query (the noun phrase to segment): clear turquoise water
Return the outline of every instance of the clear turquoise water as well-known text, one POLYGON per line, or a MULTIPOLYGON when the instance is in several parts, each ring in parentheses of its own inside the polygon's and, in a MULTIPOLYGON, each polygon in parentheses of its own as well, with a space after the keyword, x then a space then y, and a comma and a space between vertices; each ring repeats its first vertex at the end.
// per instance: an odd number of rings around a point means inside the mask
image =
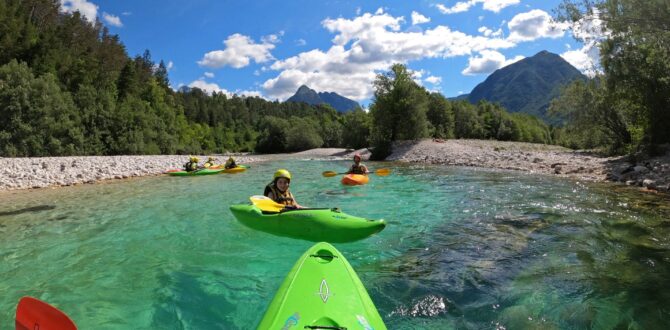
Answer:
POLYGON ((65 310, 82 329, 248 329, 256 327, 273 295, 294 262, 313 243, 259 233, 240 225, 227 209, 230 204, 246 203, 249 195, 260 194, 276 168, 289 168, 295 176, 291 188, 301 204, 316 207, 340 207, 345 213, 388 220, 388 227, 376 236, 354 243, 336 245, 356 270, 390 329, 507 328, 613 329, 618 328, 658 329, 670 327, 670 200, 610 186, 586 184, 518 173, 447 167, 385 164, 394 170, 389 177, 373 177, 367 186, 343 188, 337 178, 321 178, 322 170, 344 170, 347 162, 291 161, 258 164, 244 174, 194 177, 155 177, 102 184, 0 194, 0 328, 11 328, 17 300, 26 294, 41 298, 65 310))

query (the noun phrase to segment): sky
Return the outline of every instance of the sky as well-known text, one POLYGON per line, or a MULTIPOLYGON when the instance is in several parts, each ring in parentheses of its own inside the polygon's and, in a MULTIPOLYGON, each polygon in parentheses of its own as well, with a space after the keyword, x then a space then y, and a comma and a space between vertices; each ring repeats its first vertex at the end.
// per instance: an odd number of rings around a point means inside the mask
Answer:
POLYGON ((104 0, 60 0, 62 12, 79 11, 89 21, 99 20, 114 34, 118 34, 131 58, 149 50, 155 63, 163 60, 167 67, 172 88, 177 89, 183 86, 197 87, 212 92, 262 97, 269 100, 286 100, 303 84, 319 92, 334 92, 357 101, 367 107, 374 94, 373 82, 377 74, 385 72, 395 63, 403 63, 413 72, 415 81, 429 90, 451 97, 469 92, 495 70, 544 50, 558 54, 587 75, 598 69, 597 39, 586 24, 572 26, 551 20, 561 0, 397 0, 375 1, 314 0, 243 1, 223 0, 154 0, 132 1, 104 0))

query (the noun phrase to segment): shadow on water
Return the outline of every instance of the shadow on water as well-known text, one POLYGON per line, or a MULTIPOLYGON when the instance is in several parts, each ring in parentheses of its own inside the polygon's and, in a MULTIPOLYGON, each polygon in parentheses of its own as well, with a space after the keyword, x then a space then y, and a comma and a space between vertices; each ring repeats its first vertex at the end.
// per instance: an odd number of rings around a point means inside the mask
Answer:
POLYGON ((19 209, 10 211, 4 211, 0 212, 0 217, 3 216, 13 216, 22 214, 27 213, 32 213, 44 211, 47 211, 55 209, 57 207, 54 205, 38 205, 40 206, 36 206, 19 209))
POLYGON ((157 301, 154 306, 152 328, 161 329, 187 328, 200 329, 220 329, 229 328, 236 321, 227 316, 234 315, 237 306, 227 299, 222 293, 216 294, 207 291, 204 284, 200 282, 196 276, 183 272, 159 275, 158 281, 160 285, 156 293, 157 301))

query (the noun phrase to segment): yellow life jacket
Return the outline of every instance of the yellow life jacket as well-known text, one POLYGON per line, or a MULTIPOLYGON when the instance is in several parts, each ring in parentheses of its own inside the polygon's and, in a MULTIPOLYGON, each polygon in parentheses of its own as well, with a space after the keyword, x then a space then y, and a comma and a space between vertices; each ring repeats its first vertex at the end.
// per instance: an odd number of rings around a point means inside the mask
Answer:
POLYGON ((264 195, 267 196, 269 195, 269 192, 272 192, 274 199, 277 203, 289 206, 295 206, 295 201, 293 196, 289 188, 284 192, 282 192, 276 187, 274 182, 272 182, 265 187, 264 195))
POLYGON ((366 174, 366 169, 362 162, 358 164, 360 165, 353 164, 350 169, 349 172, 349 173, 354 174, 366 174))

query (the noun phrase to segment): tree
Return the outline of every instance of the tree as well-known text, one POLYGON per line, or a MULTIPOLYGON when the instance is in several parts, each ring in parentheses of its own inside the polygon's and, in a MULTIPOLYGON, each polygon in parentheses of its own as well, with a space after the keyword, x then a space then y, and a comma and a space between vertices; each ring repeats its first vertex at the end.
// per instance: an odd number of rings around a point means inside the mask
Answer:
POLYGON ((670 59, 670 10, 667 1, 659 0, 594 0, 571 1, 565 0, 559 7, 557 13, 560 20, 579 23, 583 26, 596 19, 601 20, 607 33, 600 44, 601 62, 603 70, 603 87, 607 92, 603 94, 602 105, 597 108, 603 111, 594 119, 609 121, 598 123, 604 126, 624 124, 632 134, 632 138, 627 138, 622 129, 617 128, 615 144, 657 144, 670 142, 670 59), (640 142, 636 137, 641 134, 640 142))
POLYGON ((432 136, 436 138, 454 138, 454 116, 451 104, 444 96, 439 93, 431 93, 429 96, 428 108, 427 113, 427 118, 432 127, 432 136))
POLYGON ((374 83, 375 90, 373 102, 369 108, 373 119, 373 136, 375 147, 373 158, 385 158, 390 152, 390 142, 398 140, 411 140, 426 137, 428 133, 428 123, 426 116, 428 105, 428 97, 424 89, 417 85, 412 78, 411 74, 403 64, 393 64, 389 71, 378 75, 374 83))
POLYGON ((362 110, 360 108, 345 114, 343 121, 344 121, 343 139, 343 145, 348 148, 358 149, 363 148, 368 146, 371 127, 371 116, 362 110))

